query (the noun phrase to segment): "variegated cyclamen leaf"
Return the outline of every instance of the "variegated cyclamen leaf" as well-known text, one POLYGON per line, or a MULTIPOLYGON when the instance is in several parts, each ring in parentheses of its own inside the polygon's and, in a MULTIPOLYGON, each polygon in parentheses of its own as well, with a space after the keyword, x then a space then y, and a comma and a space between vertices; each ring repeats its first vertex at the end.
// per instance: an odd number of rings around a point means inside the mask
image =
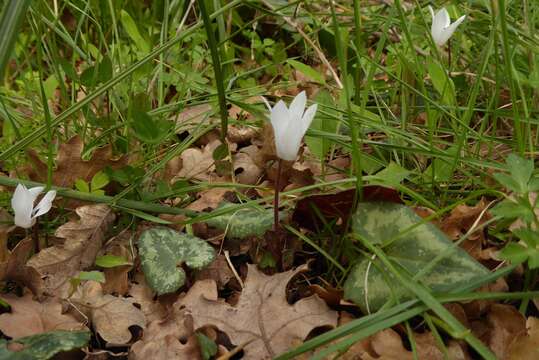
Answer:
MULTIPOLYGON (((251 236, 263 236, 265 232, 272 228, 273 224, 273 209, 261 210, 254 208, 243 208, 221 215, 206 220, 206 223, 210 226, 226 232, 226 238, 237 238, 239 239, 251 236)), ((229 203, 225 203, 217 209, 221 209, 237 205, 229 203)))
MULTIPOLYGON (((474 259, 465 251, 448 239, 444 233, 431 223, 425 222, 410 208, 401 204, 387 203, 367 203, 359 204, 353 219, 353 232, 358 236, 374 244, 381 245, 388 258, 405 270, 412 276, 427 268, 433 259, 443 253, 447 254, 423 275, 419 281, 435 292, 444 292, 469 283, 478 278, 486 275, 490 272, 474 259)), ((376 258, 363 258, 352 270, 344 285, 345 297, 359 305, 364 312, 377 311, 383 304, 394 296, 400 300, 411 299, 412 295, 400 284, 396 281, 387 268, 376 258)))
POLYGON ((179 289, 185 282, 186 275, 180 264, 184 263, 191 268, 199 269, 211 263, 215 257, 215 250, 203 240, 194 236, 178 232, 166 227, 156 227, 144 231, 141 235, 138 242, 139 252, 142 268, 146 279, 150 287, 159 295, 173 292, 179 289))
POLYGON ((20 338, 8 342, 5 340, 0 340, 0 359, 6 359, 21 360, 26 359, 45 360, 53 358, 57 353, 83 347, 87 344, 92 334, 88 331, 53 331, 20 338), (16 343, 23 347, 21 350, 14 352, 7 347, 11 343, 16 343))

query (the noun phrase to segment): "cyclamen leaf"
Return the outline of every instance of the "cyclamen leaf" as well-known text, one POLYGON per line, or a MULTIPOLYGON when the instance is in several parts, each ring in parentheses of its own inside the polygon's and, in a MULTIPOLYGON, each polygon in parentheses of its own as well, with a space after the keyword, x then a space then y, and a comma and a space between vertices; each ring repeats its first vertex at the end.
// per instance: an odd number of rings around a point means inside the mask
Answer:
POLYGON ((203 240, 191 235, 180 233, 169 228, 163 227, 156 227, 147 230, 142 233, 138 241, 139 249, 139 253, 144 274, 149 285, 159 295, 173 292, 180 288, 185 282, 186 274, 180 265, 184 263, 191 268, 200 269, 210 264, 215 258, 215 250, 203 240))
MULTIPOLYGON (((267 230, 271 229, 273 222, 273 210, 259 210, 251 208, 243 208, 236 211, 228 213, 208 219, 206 222, 209 226, 225 231, 228 238, 245 238, 251 236, 263 236, 267 230)), ((235 206, 234 204, 226 203, 218 208, 219 209, 235 206)))
POLYGON ((91 334, 89 331, 56 331, 52 332, 48 332, 21 338, 8 342, 5 340, 0 340, 0 359, 25 360, 23 359, 44 360, 50 359, 57 353, 83 347, 89 342, 91 334), (22 344, 24 347, 22 350, 14 352, 7 348, 10 343, 22 344))
MULTIPOLYGON (((374 244, 390 243, 383 248, 389 259, 412 275, 418 274, 429 266, 432 260, 442 254, 448 254, 433 266, 418 280, 436 292, 442 292, 469 283, 476 278, 488 275, 489 271, 469 255, 462 249, 452 243, 441 230, 430 223, 426 223, 409 208, 401 204, 387 203, 372 203, 366 202, 359 205, 353 219, 353 232, 362 238, 374 244)), ((379 260, 368 257, 364 257, 352 270, 344 285, 345 297, 357 303, 365 312, 378 310, 385 302, 394 296, 401 300, 409 299, 413 296, 400 284, 396 281, 379 260)))

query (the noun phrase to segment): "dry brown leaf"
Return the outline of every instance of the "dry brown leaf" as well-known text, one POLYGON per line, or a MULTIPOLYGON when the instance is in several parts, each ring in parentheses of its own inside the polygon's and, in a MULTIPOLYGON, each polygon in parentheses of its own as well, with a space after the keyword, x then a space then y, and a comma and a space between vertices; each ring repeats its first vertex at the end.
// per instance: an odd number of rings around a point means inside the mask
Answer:
POLYGON ((26 265, 28 259, 34 248, 34 242, 31 237, 27 237, 18 243, 9 255, 8 260, 0 264, 0 281, 5 280, 11 280, 16 281, 28 287, 34 295, 40 298, 43 293, 43 280, 38 272, 35 268, 26 265))
POLYGON ((4 208, 0 208, 0 263, 7 261, 10 256, 7 242, 8 238, 8 234, 11 230, 15 228, 12 217, 4 208))
MULTIPOLYGON (((54 171, 52 181, 54 185, 62 187, 72 188, 77 179, 82 179, 87 182, 91 181, 92 177, 98 172, 109 166, 114 169, 122 167, 127 164, 127 158, 123 157, 117 160, 113 160, 112 147, 109 145, 96 149, 93 153, 92 158, 88 161, 82 160, 81 156, 84 149, 84 144, 78 135, 73 137, 66 143, 60 144, 56 158, 56 170, 54 171)), ((28 155, 35 168, 27 168, 29 177, 35 181, 46 182, 47 170, 47 164, 40 159, 35 151, 29 150, 28 155)))
POLYGON ((337 313, 328 308, 324 301, 316 295, 302 299, 291 305, 286 301, 286 288, 290 280, 299 273, 306 270, 307 266, 302 266, 295 270, 268 276, 258 271, 255 265, 248 265, 248 272, 244 288, 235 307, 222 300, 217 298, 217 290, 215 282, 211 280, 199 281, 194 284, 185 297, 178 300, 174 307, 184 309, 193 316, 195 330, 204 326, 214 326, 227 334, 234 345, 239 345, 252 340, 244 349, 244 359, 264 359, 271 358, 291 348, 293 344, 304 340, 309 333, 315 328, 325 326, 337 326, 337 313))
MULTIPOLYGON (((472 207, 463 204, 459 205, 452 210, 449 216, 442 221, 441 228, 452 240, 458 240, 468 232, 481 215, 481 218, 476 226, 479 226, 489 220, 491 217, 488 212, 483 213, 488 204, 484 198, 479 203, 472 207)), ((482 259, 482 248, 487 243, 483 229, 479 229, 472 233, 468 237, 461 245, 466 251, 476 259, 482 259)))
POLYGON ((144 332, 143 338, 132 345, 130 350, 129 357, 130 360, 144 360, 153 359, 160 360, 177 359, 194 360, 201 359, 198 342, 193 332, 192 318, 183 316, 183 313, 179 313, 172 319, 152 321, 144 332))
POLYGON ((138 304, 145 317, 147 322, 152 322, 155 320, 162 320, 168 315, 166 307, 159 302, 154 299, 155 295, 151 288, 147 285, 143 276, 137 277, 137 283, 132 283, 128 295, 133 298, 133 303, 138 304))
POLYGON ((239 152, 233 155, 233 164, 235 177, 237 182, 241 184, 253 185, 257 183, 262 175, 262 169, 259 168, 248 154, 243 152, 239 152))
POLYGON ((502 304, 493 304, 490 308, 487 318, 487 323, 490 329, 489 333, 488 344, 491 349, 499 359, 503 359, 507 356, 509 347, 514 340, 516 338, 526 334, 526 319, 514 306, 502 304))
POLYGON ((129 343, 132 339, 132 335, 129 328, 133 326, 137 326, 144 329, 146 324, 145 316, 141 310, 134 305, 135 301, 131 298, 116 297, 108 294, 104 294, 101 284, 93 281, 88 281, 79 287, 75 293, 70 299, 70 304, 76 307, 75 311, 79 311, 85 314, 88 318, 96 332, 107 342, 109 346, 122 345, 129 343))
POLYGON ((529 317, 526 322, 527 334, 521 336, 516 339, 512 343, 507 351, 506 360, 526 360, 539 359, 539 319, 534 317, 529 317))
POLYGON ((83 270, 93 265, 98 252, 102 247, 105 236, 115 217, 111 209, 107 205, 97 204, 79 207, 75 210, 80 219, 71 221, 59 227, 55 233, 56 237, 63 239, 62 243, 44 249, 30 259, 27 264, 37 270, 40 274, 45 275, 45 289, 53 295, 64 296, 68 280, 75 275, 78 271, 83 270))
POLYGON ((253 127, 247 126, 240 126, 232 125, 228 127, 227 134, 227 138, 230 142, 237 143, 241 144, 249 142, 250 140, 258 135, 258 129, 253 127))
POLYGON ((124 245, 118 244, 115 246, 109 247, 108 254, 122 257, 132 264, 120 266, 118 266, 111 268, 107 268, 103 270, 106 280, 103 286, 104 293, 111 294, 126 295, 129 289, 129 280, 128 275, 132 268, 133 259, 132 258, 131 253, 124 245))
POLYGON ((178 132, 189 130, 194 126, 198 125, 203 121, 209 116, 211 116, 212 108, 210 104, 201 104, 187 107, 180 113, 176 116, 176 123, 178 127, 178 132))
POLYGON ((190 210, 197 211, 212 210, 218 207, 221 202, 223 201, 226 194, 231 191, 230 188, 212 188, 198 193, 199 198, 187 206, 186 208, 190 210))
POLYGON ((213 151, 222 143, 218 140, 214 140, 201 150, 197 148, 190 148, 183 151, 181 155, 182 163, 182 167, 177 176, 172 180, 177 182, 180 178, 193 179, 204 181, 208 181, 212 178, 212 174, 215 169, 213 155, 213 151))
POLYGON ((60 330, 81 330, 86 329, 84 324, 68 314, 62 314, 62 304, 56 299, 50 298, 41 303, 33 300, 31 293, 27 292, 21 298, 11 294, 3 295, 1 297, 11 305, 11 312, 0 314, 0 329, 4 335, 8 336, 15 339, 22 337, 34 335, 49 331, 60 330))
POLYGON ((235 276, 230 269, 227 261, 224 255, 218 255, 214 261, 209 265, 203 269, 197 272, 196 276, 196 280, 205 280, 210 279, 215 281, 219 289, 223 289, 226 284, 235 276))
MULTIPOLYGON (((413 353, 405 348, 400 335, 392 329, 385 329, 370 337, 370 348, 374 354, 366 351, 361 359, 366 360, 410 360, 414 359, 413 353)), ((416 345, 418 358, 422 360, 445 360, 443 352, 438 349, 435 338, 429 331, 428 333, 414 334, 414 338, 416 345)), ((449 360, 465 360, 470 359, 468 355, 458 343, 451 340, 447 346, 449 360)))

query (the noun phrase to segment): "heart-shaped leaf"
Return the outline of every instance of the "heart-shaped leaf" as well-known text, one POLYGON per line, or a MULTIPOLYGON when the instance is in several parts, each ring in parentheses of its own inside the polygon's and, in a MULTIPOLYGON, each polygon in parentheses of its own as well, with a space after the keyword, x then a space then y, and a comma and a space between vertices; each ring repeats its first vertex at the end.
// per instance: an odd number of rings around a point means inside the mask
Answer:
MULTIPOLYGON (((389 259, 407 271, 413 276, 423 271, 426 273, 417 280, 436 292, 443 292, 468 283, 479 277, 486 276, 490 272, 462 249, 451 242, 442 231, 430 223, 426 222, 417 215, 410 208, 400 204, 390 203, 367 203, 359 204, 353 219, 353 232, 362 238, 374 244, 382 245, 385 252, 389 259), (430 267, 431 262, 442 254, 447 254, 436 262, 434 266, 430 267)), ((413 297, 406 289, 393 278, 391 274, 378 259, 369 257, 361 260, 352 270, 344 285, 345 298, 352 300, 362 308, 365 312, 378 310, 386 301, 394 296, 401 300, 413 297)))
POLYGON ((53 332, 48 332, 21 338, 8 342, 5 340, 0 340, 0 359, 6 359, 21 360, 25 359, 46 360, 51 358, 58 353, 85 346, 90 339, 91 333, 88 331, 55 331, 53 332), (19 351, 14 352, 8 349, 8 344, 20 344, 23 348, 19 351))
POLYGON ((184 284, 186 276, 184 270, 180 267, 184 263, 189 267, 195 269, 200 269, 211 263, 215 257, 215 250, 203 240, 187 234, 178 232, 166 227, 156 227, 144 231, 141 235, 138 242, 139 252, 143 271, 150 287, 157 292, 158 295, 174 292, 184 284))

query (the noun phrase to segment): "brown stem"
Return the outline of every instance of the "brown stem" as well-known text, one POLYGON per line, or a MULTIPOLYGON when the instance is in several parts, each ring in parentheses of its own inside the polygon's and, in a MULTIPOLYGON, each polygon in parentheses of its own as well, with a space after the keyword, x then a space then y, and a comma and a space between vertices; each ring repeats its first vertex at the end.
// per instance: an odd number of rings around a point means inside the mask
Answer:
POLYGON ((32 228, 31 230, 32 232, 32 237, 34 245, 34 251, 36 255, 40 250, 39 237, 39 228, 37 222, 36 220, 36 222, 32 228))
POLYGON ((278 158, 277 171, 277 177, 275 183, 275 187, 274 208, 274 231, 277 232, 279 228, 279 200, 280 184, 280 180, 282 168, 282 160, 278 158))

